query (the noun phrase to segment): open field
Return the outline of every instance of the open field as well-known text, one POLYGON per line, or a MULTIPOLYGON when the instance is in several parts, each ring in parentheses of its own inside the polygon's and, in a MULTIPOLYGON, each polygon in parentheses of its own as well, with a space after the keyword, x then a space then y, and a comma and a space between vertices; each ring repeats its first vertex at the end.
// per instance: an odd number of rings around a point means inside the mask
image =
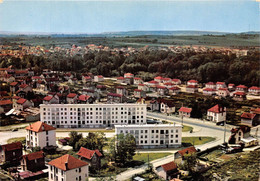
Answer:
POLYGON ((13 137, 15 138, 11 138, 7 140, 7 144, 8 143, 20 142, 25 143, 26 139, 25 141, 25 137, 13 137))
POLYGON ((167 152, 163 153, 137 153, 133 158, 133 160, 138 161, 148 162, 148 154, 149 154, 149 162, 154 160, 168 156, 172 154, 173 153, 165 153, 167 152))
POLYGON ((182 143, 189 143, 193 145, 199 145, 207 143, 215 140, 215 138, 211 137, 182 137, 182 143))

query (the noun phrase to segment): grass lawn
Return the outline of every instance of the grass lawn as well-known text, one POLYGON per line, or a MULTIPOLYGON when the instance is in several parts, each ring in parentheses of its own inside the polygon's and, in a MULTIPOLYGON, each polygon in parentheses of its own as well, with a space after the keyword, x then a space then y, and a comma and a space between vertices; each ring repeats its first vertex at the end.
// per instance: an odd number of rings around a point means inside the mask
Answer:
POLYGON ((25 141, 25 137, 13 137, 15 138, 11 138, 7 140, 7 143, 19 142, 19 141, 23 143, 25 143, 26 139, 25 141))
POLYGON ((189 143, 193 145, 199 145, 207 143, 215 140, 215 138, 211 137, 182 137, 182 143, 189 143))
POLYGON ((100 132, 104 132, 102 133, 111 132, 115 132, 115 130, 114 129, 110 130, 102 129, 81 129, 83 130, 76 129, 72 130, 74 129, 56 129, 56 132, 68 132, 72 131, 81 132, 88 132, 92 133, 95 132, 93 133, 100 132))
MULTIPOLYGON (((149 153, 149 161, 155 160, 161 158, 165 157, 172 154, 172 153, 165 152, 163 153, 149 153)), ((148 162, 148 153, 137 153, 133 158, 133 160, 138 161, 148 162)))
POLYGON ((183 125, 182 132, 188 132, 193 129, 193 127, 185 125, 183 125))

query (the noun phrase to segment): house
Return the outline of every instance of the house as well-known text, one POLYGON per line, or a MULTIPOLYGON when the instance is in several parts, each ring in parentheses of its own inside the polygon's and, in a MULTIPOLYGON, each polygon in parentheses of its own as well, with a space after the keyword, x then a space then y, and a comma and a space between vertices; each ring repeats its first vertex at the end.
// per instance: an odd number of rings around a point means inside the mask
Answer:
POLYGON ((56 146, 56 133, 55 130, 57 129, 47 124, 40 121, 38 121, 26 127, 26 146, 31 148, 32 147, 39 147, 42 149, 46 147, 51 147, 56 146))
POLYGON ((149 89, 149 87, 147 85, 143 84, 138 84, 138 89, 145 91, 148 91, 149 89))
POLYGON ((26 84, 21 84, 19 87, 19 91, 22 91, 26 93, 31 92, 32 92, 32 87, 26 84))
POLYGON ((13 106, 16 110, 23 110, 27 108, 32 106, 33 105, 32 102, 26 99, 22 98, 21 98, 17 100, 16 103, 14 101, 13 106))
POLYGON ((160 103, 160 112, 162 113, 171 114, 175 112, 175 106, 173 102, 173 101, 163 99, 159 101, 160 103))
POLYGON ((186 92, 191 93, 199 92, 198 91, 198 86, 196 85, 187 85, 186 88, 186 92))
POLYGON ((157 95, 162 96, 167 95, 169 91, 165 86, 163 86, 157 85, 156 87, 157 91, 157 95))
POLYGON ((183 117, 189 117, 187 118, 191 117, 191 114, 192 108, 182 107, 178 110, 180 116, 183 117))
POLYGON ((67 95, 67 99, 66 100, 68 104, 73 104, 77 103, 77 97, 78 97, 76 93, 70 93, 67 95))
POLYGON ((216 94, 216 89, 209 88, 205 88, 204 90, 203 88, 203 94, 206 95, 210 95, 211 96, 216 94))
POLYGON ((107 96, 107 102, 110 103, 122 103, 124 99, 123 95, 121 94, 112 93, 108 93, 107 96))
POLYGON ((99 93, 105 93, 107 89, 108 88, 104 85, 97 85, 96 87, 96 91, 99 93))
POLYGON ((226 88, 226 86, 225 82, 217 82, 216 85, 216 89, 218 90, 220 88, 226 88))
POLYGON ((135 82, 134 81, 133 77, 124 77, 124 83, 129 84, 127 85, 131 85, 135 82))
POLYGON ((241 101, 246 100, 246 93, 244 92, 235 92, 233 95, 233 99, 237 101, 241 101))
POLYGON ((226 121, 226 108, 224 108, 217 104, 218 105, 216 105, 213 107, 209 109, 208 109, 207 114, 207 118, 210 122, 211 121, 218 123, 221 122, 226 121))
POLYGON ((188 86, 198 86, 198 81, 196 80, 189 80, 187 83, 188 86))
POLYGON ((1 111, 0 109, 0 114, 3 113, 5 113, 11 110, 13 106, 13 102, 9 99, 5 100, 0 100, 0 106, 2 109, 1 111))
POLYGON ((125 87, 121 86, 117 86, 116 89, 116 93, 118 94, 122 94, 120 95, 126 96, 127 95, 127 91, 125 87))
POLYGON ((16 142, 14 143, 7 144, 3 145, 0 145, 0 163, 4 163, 9 162, 12 164, 16 164, 19 163, 20 159, 22 155, 22 149, 23 147, 21 142, 16 142))
POLYGON ((239 85, 237 86, 236 87, 236 91, 241 92, 247 92, 248 87, 244 85, 239 85))
POLYGON ((125 73, 124 76, 124 78, 134 78, 134 74, 130 73, 125 73))
POLYGON ((172 95, 178 95, 176 94, 180 93, 181 89, 180 88, 176 86, 177 87, 173 87, 169 88, 169 94, 172 95))
POLYGON ((259 124, 258 117, 255 115, 257 114, 244 112, 241 116, 241 124, 244 125, 251 127, 256 126, 259 124))
POLYGON ((146 96, 146 92, 142 90, 138 89, 135 89, 134 92, 134 97, 139 98, 145 98, 146 96))
POLYGON ((94 82, 100 82, 104 81, 104 77, 101 75, 96 75, 98 76, 94 76, 94 82))
POLYGON ((209 82, 205 84, 205 87, 208 88, 212 89, 216 89, 216 87, 215 83, 211 82, 209 82))
POLYGON ((81 104, 89 104, 94 102, 94 99, 90 96, 82 94, 82 96, 81 94, 78 98, 78 103, 81 104))
POLYGON ((10 91, 12 94, 16 94, 15 93, 18 89, 19 85, 18 82, 13 82, 11 83, 10 84, 10 91))
POLYGON ((241 126, 238 128, 232 128, 231 131, 231 135, 228 141, 229 144, 236 144, 240 143, 242 138, 246 138, 250 137, 250 127, 246 126, 241 126))
MULTIPOLYGON (((151 100, 150 103, 150 110, 153 111, 160 111, 160 105, 159 101, 155 100, 151 100)), ((149 107, 148 106, 148 108, 149 108, 149 107)))
POLYGON ((48 163, 49 181, 84 181, 88 179, 89 175, 89 164, 76 158, 68 154, 67 154, 60 157, 49 162, 48 163))
POLYGON ((170 78, 162 78, 162 80, 163 84, 167 83, 171 83, 172 81, 172 79, 170 78))
POLYGON ((155 77, 154 80, 155 81, 159 83, 159 84, 162 83, 163 83, 163 77, 159 76, 157 77, 155 77))
POLYGON ((184 161, 184 156, 188 154, 196 154, 197 151, 194 146, 192 146, 187 148, 186 148, 182 150, 177 151, 174 155, 174 162, 178 164, 182 163, 183 159, 184 161))
POLYGON ((116 82, 120 84, 125 82, 125 78, 123 77, 117 77, 117 81, 116 82))
POLYGON ((98 94, 97 92, 96 92, 92 89, 82 89, 82 94, 88 95, 94 98, 96 98, 98 94))
POLYGON ((253 86, 248 89, 248 93, 252 95, 260 95, 260 87, 254 86, 253 86))
POLYGON ((229 83, 228 85, 228 89, 232 91, 236 90, 235 89, 235 84, 229 83))
POLYGON ((21 161, 20 160, 22 170, 26 171, 30 171, 34 172, 42 170, 45 168, 45 161, 44 157, 45 159, 44 152, 42 151, 37 151, 39 152, 30 153, 26 155, 23 155, 21 161))
POLYGON ((59 99, 58 95, 54 94, 56 95, 52 96, 49 95, 43 98, 43 104, 59 104, 59 99))
POLYGON ((176 85, 171 82, 167 82, 163 84, 165 87, 169 89, 170 88, 176 85))
POLYGON ((241 139, 241 143, 245 145, 243 146, 246 147, 254 146, 258 145, 258 140, 255 138, 251 136, 250 137, 244 138, 241 139))
POLYGON ((68 83, 72 85, 76 84, 78 80, 77 78, 69 78, 68 83))
POLYGON ((155 168, 155 171, 157 175, 165 180, 170 180, 174 178, 175 177, 177 177, 178 173, 177 165, 176 163, 172 161, 172 162, 167 163, 162 165, 155 168))
POLYGON ((150 81, 146 84, 149 86, 156 86, 160 83, 158 82, 153 80, 151 81, 150 81))
POLYGON ((172 79, 172 83, 176 85, 180 85, 181 84, 181 80, 179 79, 172 79))
POLYGON ((82 147, 81 147, 77 154, 80 160, 85 161, 93 168, 98 169, 101 167, 101 157, 103 156, 99 151, 99 150, 95 149, 97 150, 92 150, 82 147))
POLYGON ((143 80, 142 79, 138 77, 134 77, 134 84, 136 85, 144 83, 143 82, 143 80))
POLYGON ((219 88, 217 91, 217 95, 221 97, 226 97, 230 95, 230 93, 228 89, 226 88, 219 88))
POLYGON ((83 84, 90 83, 92 80, 93 79, 89 76, 82 76, 82 80, 83 84))

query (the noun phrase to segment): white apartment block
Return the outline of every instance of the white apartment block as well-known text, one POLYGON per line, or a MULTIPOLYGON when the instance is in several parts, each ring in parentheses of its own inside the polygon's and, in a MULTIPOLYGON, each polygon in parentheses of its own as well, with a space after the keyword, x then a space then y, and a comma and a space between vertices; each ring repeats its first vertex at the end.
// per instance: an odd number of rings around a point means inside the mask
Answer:
POLYGON ((136 140, 136 143, 137 147, 142 148, 162 148, 179 147, 181 146, 182 134, 182 126, 178 124, 145 124, 141 125, 116 125, 115 128, 115 132, 117 135, 120 134, 130 134, 134 136, 136 140))
POLYGON ((117 125, 134 124, 146 124, 146 104, 40 104, 40 117, 42 122, 49 124, 57 128, 85 128, 104 127, 117 125))

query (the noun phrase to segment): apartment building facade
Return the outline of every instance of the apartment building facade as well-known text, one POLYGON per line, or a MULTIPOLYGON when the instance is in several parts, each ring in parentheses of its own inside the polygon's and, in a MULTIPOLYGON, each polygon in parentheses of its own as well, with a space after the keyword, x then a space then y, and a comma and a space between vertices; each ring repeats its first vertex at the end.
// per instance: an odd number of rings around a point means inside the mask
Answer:
POLYGON ((144 124, 142 125, 116 125, 115 128, 115 132, 117 135, 120 134, 130 134, 134 136, 136 140, 136 144, 138 148, 162 148, 179 147, 181 146, 182 132, 182 126, 178 124, 144 124))
POLYGON ((135 124, 146 124, 146 104, 40 104, 40 113, 41 121, 57 128, 85 128, 104 127, 108 127, 116 125, 135 124))

